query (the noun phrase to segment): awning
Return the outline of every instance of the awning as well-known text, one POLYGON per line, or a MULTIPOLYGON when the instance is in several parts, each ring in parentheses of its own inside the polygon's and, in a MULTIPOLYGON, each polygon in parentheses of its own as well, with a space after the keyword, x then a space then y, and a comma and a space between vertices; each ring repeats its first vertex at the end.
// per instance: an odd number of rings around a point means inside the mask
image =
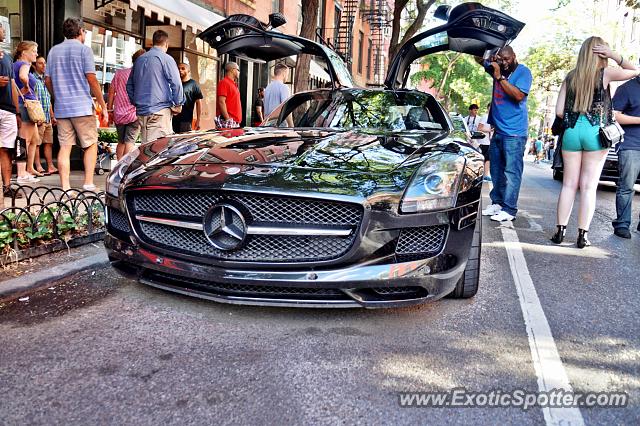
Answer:
POLYGON ((145 16, 150 17, 152 13, 158 14, 158 20, 163 21, 165 17, 169 18, 171 26, 179 23, 184 31, 189 27, 193 33, 199 32, 224 19, 225 17, 195 4, 187 0, 130 0, 129 2, 131 9, 135 10, 139 7, 143 9, 145 16))

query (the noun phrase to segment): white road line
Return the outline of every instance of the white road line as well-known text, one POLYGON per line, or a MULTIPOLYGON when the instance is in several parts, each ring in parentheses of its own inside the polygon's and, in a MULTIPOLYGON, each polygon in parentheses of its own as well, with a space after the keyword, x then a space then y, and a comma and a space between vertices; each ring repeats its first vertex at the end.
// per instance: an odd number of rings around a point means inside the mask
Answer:
MULTIPOLYGON (((502 233, 511 269, 525 322, 532 358, 538 381, 538 387, 540 392, 549 392, 555 389, 563 389, 567 392, 573 392, 559 354, 548 323, 529 272, 517 234, 512 224, 508 223, 501 226, 502 233)), ((579 408, 548 408, 542 408, 546 425, 579 426, 584 425, 584 420, 579 408)))

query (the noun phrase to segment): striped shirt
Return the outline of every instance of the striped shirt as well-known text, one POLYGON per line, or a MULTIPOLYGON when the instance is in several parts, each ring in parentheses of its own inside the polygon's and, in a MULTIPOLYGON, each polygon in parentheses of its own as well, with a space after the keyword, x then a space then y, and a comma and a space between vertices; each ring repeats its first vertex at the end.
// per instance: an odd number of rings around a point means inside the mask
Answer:
POLYGON ((32 73, 36 80, 36 85, 35 92, 42 105, 44 111, 45 117, 45 122, 48 123, 51 121, 50 111, 51 107, 51 98, 49 93, 45 86, 44 79, 44 75, 40 75, 36 72, 32 73))
POLYGON ((91 48, 74 39, 66 39, 65 41, 53 47, 49 53, 47 60, 46 76, 51 78, 53 88, 54 108, 57 118, 68 118, 94 115, 94 106, 86 74, 96 72, 94 58, 91 48))
POLYGON ((128 95, 126 91, 126 84, 132 69, 130 68, 117 70, 111 82, 111 86, 114 90, 114 99, 113 103, 114 113, 114 121, 116 125, 125 125, 133 122, 137 119, 135 106, 130 103, 128 95))

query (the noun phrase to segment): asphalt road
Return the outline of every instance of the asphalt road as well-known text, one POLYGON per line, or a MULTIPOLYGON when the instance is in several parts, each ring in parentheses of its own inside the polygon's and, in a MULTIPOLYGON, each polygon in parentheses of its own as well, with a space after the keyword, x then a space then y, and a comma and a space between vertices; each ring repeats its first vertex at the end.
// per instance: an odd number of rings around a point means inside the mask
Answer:
MULTIPOLYGON (((0 424, 301 424, 545 424, 542 408, 400 408, 398 392, 432 392, 464 387, 473 392, 521 389, 538 391, 539 381, 523 313, 500 226, 485 218, 481 286, 477 297, 464 301, 447 299, 417 308, 367 311, 355 310, 282 309, 223 305, 162 292, 121 278, 108 268, 71 279, 65 283, 30 296, 29 300, 0 304, 0 424)), ((598 207, 590 233, 594 246, 583 250, 575 249, 575 222, 571 222, 566 243, 559 247, 548 241, 555 225, 555 201, 561 184, 552 180, 548 166, 527 164, 520 204, 521 211, 514 225, 524 259, 570 384, 575 392, 621 391, 630 394, 627 408, 582 408, 579 412, 585 424, 637 424, 640 417, 640 301, 637 267, 640 256, 640 233, 634 231, 631 241, 613 237, 610 222, 614 213, 615 190, 606 184, 600 187, 598 207)), ((634 218, 638 216, 640 197, 636 197, 634 218)))

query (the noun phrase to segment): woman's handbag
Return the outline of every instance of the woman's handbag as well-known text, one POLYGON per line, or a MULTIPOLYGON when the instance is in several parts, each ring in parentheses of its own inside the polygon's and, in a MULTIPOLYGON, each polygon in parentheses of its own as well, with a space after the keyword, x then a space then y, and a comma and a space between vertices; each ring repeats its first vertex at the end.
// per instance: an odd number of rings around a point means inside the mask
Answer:
POLYGON ((623 138, 625 132, 620 125, 615 119, 613 115, 613 111, 610 106, 608 109, 607 119, 605 123, 605 105, 604 107, 605 93, 609 100, 609 104, 611 104, 611 98, 609 88, 608 86, 605 92, 603 81, 603 76, 604 68, 601 72, 600 95, 599 93, 600 101, 600 127, 599 131, 600 145, 604 148, 609 149, 616 146, 618 143, 622 142, 623 138))
POLYGON ((26 110, 30 120, 35 123, 42 123, 46 121, 45 116, 43 108, 41 102, 38 100, 33 100, 25 99, 23 94, 20 93, 26 110))
POLYGON ((610 124, 605 126, 601 126, 599 130, 600 141, 601 147, 609 149, 615 146, 622 141, 625 133, 619 123, 613 119, 613 122, 610 124))
POLYGON ((558 137, 558 139, 554 153, 554 156, 552 160, 552 169, 563 169, 562 146, 562 139, 563 133, 561 133, 558 137))
POLYGON ((558 136, 558 141, 557 141, 553 159, 552 160, 552 169, 563 169, 562 146, 562 140, 565 129, 564 124, 563 118, 556 116, 552 125, 551 130, 553 136, 558 136))

